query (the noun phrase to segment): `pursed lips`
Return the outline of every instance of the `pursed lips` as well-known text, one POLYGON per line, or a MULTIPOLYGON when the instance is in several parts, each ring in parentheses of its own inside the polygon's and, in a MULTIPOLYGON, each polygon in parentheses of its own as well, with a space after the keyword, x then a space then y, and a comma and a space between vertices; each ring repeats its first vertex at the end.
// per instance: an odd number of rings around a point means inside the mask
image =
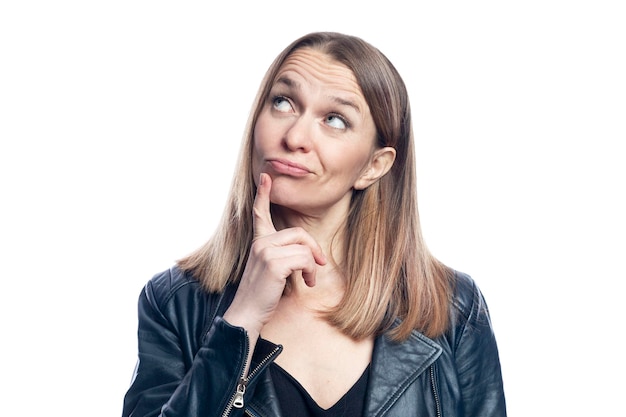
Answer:
POLYGON ((267 161, 268 163, 276 173, 289 175, 292 176, 304 176, 310 174, 311 172, 308 168, 304 166, 288 160, 282 159, 268 159, 267 161))

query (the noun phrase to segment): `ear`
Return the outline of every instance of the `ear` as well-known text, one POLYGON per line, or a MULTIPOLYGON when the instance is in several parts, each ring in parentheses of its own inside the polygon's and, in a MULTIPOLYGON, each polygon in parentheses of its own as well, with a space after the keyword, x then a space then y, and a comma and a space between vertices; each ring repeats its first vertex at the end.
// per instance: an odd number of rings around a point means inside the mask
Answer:
POLYGON ((383 177, 391 168, 395 160, 396 154, 396 150, 391 147, 386 147, 375 150, 371 157, 370 161, 363 172, 355 182, 354 188, 358 190, 363 190, 383 177))

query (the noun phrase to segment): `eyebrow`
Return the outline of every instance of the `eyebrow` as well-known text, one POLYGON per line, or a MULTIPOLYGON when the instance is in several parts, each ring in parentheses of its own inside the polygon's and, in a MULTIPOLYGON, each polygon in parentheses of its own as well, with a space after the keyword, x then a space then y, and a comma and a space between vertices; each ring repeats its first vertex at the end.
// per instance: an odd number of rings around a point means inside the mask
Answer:
MULTIPOLYGON (((339 105, 346 106, 353 108, 357 113, 361 114, 361 110, 359 106, 355 102, 345 99, 341 97, 329 95, 328 98, 339 105)), ((298 82, 290 78, 285 76, 281 76, 276 80, 275 84, 282 84, 289 88, 297 90, 302 90, 301 84, 298 82)))

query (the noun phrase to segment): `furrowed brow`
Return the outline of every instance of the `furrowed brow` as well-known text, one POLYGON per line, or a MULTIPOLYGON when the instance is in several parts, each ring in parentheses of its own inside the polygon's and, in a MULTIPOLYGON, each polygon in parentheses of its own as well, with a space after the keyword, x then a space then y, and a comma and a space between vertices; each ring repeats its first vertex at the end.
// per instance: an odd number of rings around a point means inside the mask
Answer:
MULTIPOLYGON (((358 114, 362 113, 361 107, 353 101, 338 96, 334 96, 330 95, 332 96, 328 96, 328 99, 342 106, 346 106, 354 109, 358 114)), ((302 88, 300 83, 286 76, 282 76, 277 78, 275 82, 275 86, 281 84, 291 89, 296 90, 301 90, 302 88)))
POLYGON ((357 113, 361 114, 361 110, 359 106, 355 103, 353 101, 347 100, 343 98, 335 96, 328 97, 339 105, 346 106, 353 108, 357 113))
POLYGON ((290 88, 299 90, 301 89, 301 85, 297 82, 292 79, 285 76, 282 76, 276 80, 275 84, 282 84, 290 88))

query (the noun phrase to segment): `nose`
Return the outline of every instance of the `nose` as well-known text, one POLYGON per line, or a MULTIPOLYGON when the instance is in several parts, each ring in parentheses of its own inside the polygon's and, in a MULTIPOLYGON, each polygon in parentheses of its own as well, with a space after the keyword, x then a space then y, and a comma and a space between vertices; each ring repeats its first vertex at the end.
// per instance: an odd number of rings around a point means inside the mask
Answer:
POLYGON ((295 117, 290 124, 284 134, 283 143, 288 150, 293 151, 309 152, 312 147, 312 137, 314 129, 314 120, 306 115, 300 115, 299 117, 295 117))

